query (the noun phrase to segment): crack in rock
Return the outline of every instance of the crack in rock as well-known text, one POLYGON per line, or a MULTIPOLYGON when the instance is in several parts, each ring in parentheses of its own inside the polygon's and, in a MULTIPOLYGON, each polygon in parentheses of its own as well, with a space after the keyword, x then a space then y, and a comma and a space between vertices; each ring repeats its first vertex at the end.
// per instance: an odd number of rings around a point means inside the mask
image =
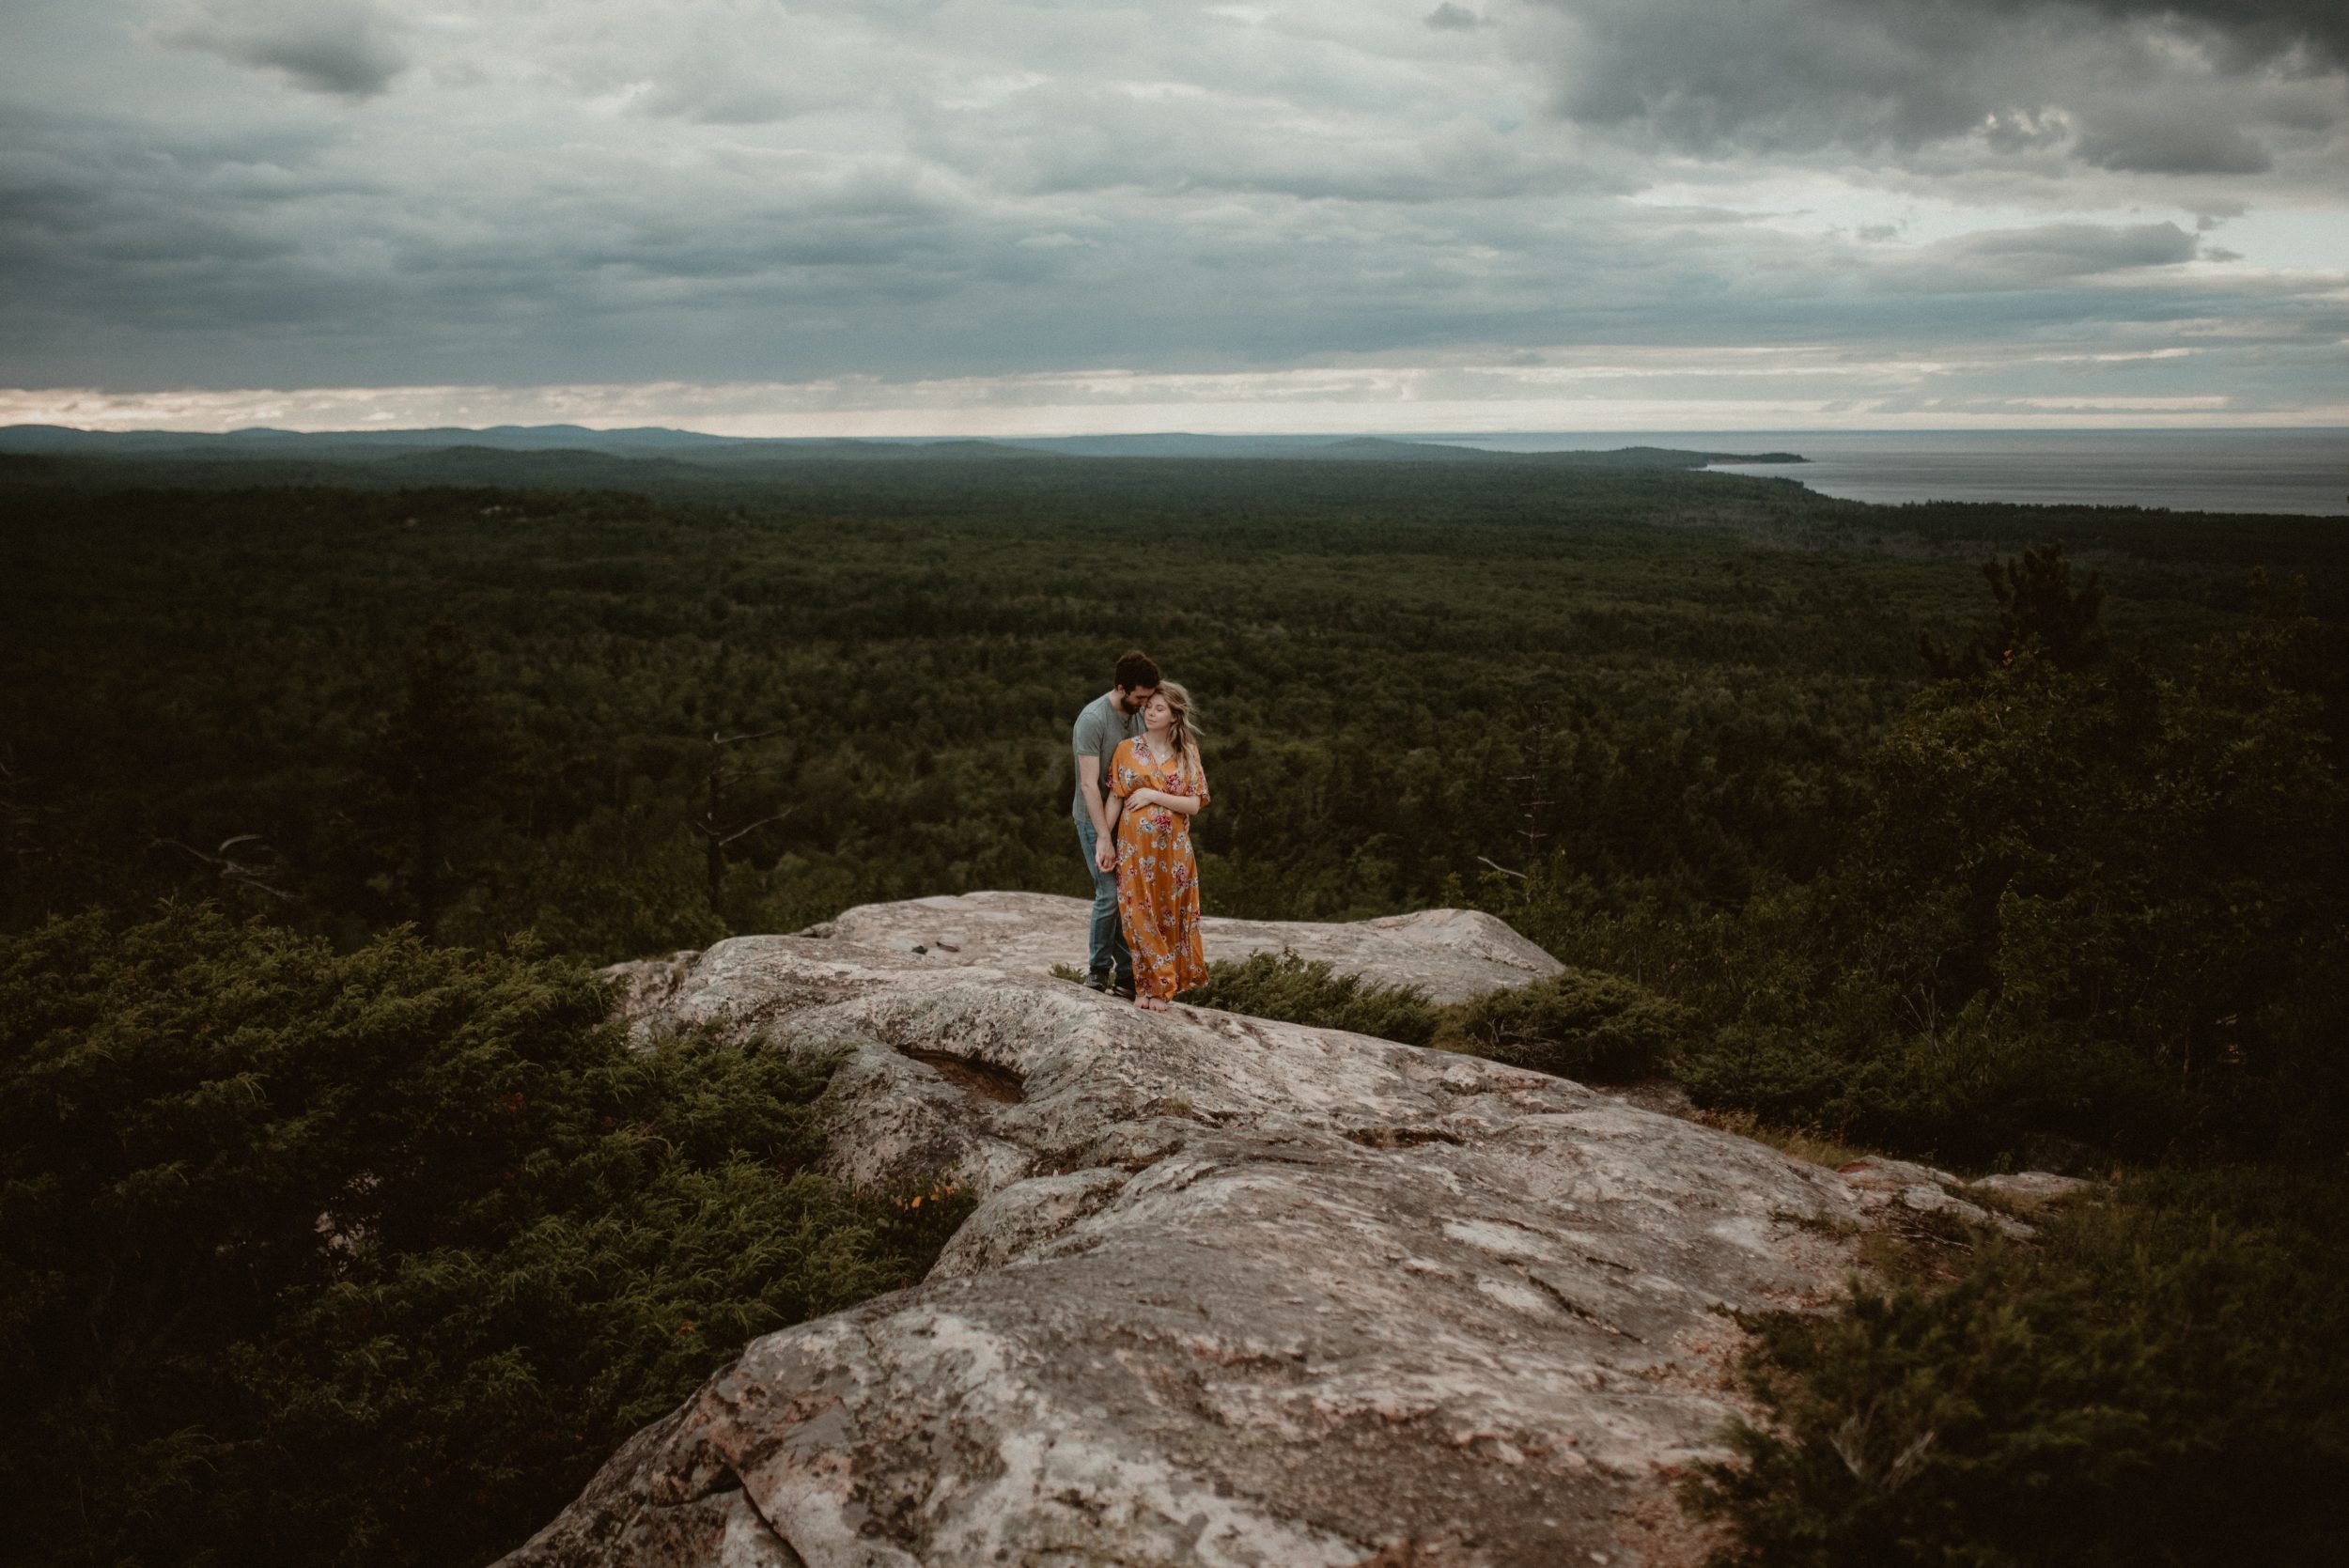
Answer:
POLYGON ((1369 1148, 1387 1149, 1413 1147, 1432 1143, 1440 1143, 1460 1146, 1465 1141, 1454 1133, 1439 1128, 1397 1126, 1351 1127, 1342 1134, 1350 1141, 1369 1148))
POLYGON ((902 1055, 930 1067, 953 1084, 982 1099, 1003 1104, 1021 1104, 1026 1098, 1024 1080, 1020 1075, 978 1059, 944 1051, 900 1045, 895 1048, 902 1055))

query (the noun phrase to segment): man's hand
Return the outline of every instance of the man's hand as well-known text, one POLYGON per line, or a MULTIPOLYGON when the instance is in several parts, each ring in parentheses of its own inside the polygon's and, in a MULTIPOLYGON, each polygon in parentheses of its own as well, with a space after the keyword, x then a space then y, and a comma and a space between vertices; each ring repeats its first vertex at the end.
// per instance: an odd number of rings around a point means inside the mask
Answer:
POLYGON ((1099 870, 1105 874, 1114 872, 1116 865, 1116 853, 1114 845, 1105 840, 1097 846, 1096 863, 1099 870))

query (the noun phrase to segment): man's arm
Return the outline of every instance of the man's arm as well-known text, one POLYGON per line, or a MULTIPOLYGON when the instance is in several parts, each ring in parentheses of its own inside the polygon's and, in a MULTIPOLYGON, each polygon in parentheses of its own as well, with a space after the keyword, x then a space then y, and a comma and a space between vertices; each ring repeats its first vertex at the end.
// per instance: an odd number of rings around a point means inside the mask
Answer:
POLYGON ((1115 869, 1114 827, 1122 801, 1113 796, 1105 801, 1099 787, 1100 761, 1097 753, 1085 752, 1076 756, 1079 786, 1097 831, 1095 864, 1104 872, 1115 869))
POLYGON ((1104 804, 1105 824, 1097 842, 1096 865, 1104 873, 1116 871, 1118 851, 1115 841, 1116 826, 1126 802, 1123 799, 1112 795, 1104 804))
POLYGON ((1076 763, 1080 793, 1087 807, 1097 833, 1107 832, 1100 781, 1100 761, 1098 755, 1090 751, 1077 754, 1076 763))

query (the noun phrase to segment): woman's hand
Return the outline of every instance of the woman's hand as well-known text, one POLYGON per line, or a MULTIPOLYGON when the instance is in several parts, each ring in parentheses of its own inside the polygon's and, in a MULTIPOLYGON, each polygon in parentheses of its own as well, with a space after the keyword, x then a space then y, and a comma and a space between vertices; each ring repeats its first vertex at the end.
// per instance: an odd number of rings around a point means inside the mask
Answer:
POLYGON ((1135 790, 1128 798, 1128 809, 1138 809, 1159 803, 1165 799, 1161 791, 1146 787, 1135 790))

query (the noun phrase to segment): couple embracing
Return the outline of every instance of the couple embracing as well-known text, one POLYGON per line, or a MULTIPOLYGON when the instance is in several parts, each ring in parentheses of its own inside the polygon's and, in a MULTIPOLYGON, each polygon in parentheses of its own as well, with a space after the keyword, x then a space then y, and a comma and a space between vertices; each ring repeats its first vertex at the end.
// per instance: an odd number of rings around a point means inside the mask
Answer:
POLYGON ((1164 1010, 1173 997, 1206 981, 1195 862, 1190 836, 1190 820, 1209 800, 1186 689, 1161 676, 1156 661, 1138 650, 1117 660, 1113 688, 1080 712, 1072 732, 1077 779, 1072 809, 1079 839, 1096 885, 1086 986, 1134 1000, 1144 1009, 1164 1010))

